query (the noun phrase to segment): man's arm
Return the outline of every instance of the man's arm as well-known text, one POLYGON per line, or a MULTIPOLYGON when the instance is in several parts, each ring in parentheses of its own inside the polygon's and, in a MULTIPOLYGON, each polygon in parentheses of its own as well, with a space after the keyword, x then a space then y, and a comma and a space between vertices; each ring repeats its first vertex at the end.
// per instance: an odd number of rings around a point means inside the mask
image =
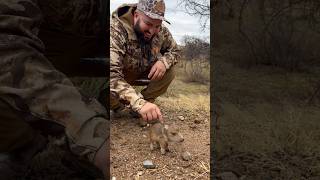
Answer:
POLYGON ((125 46, 126 42, 125 30, 121 26, 115 19, 111 24, 110 35, 110 89, 111 93, 117 95, 119 99, 129 102, 132 109, 137 112, 141 109, 143 105, 145 105, 147 101, 140 97, 132 86, 125 81, 123 71, 123 58, 126 52, 125 46))
MULTIPOLYGON (((81 95, 68 78, 54 68, 47 58, 43 55, 44 51, 44 45, 38 35, 43 15, 37 0, 1 0, 0 5, 0 99, 5 101, 16 109, 21 110, 22 113, 31 114, 38 118, 57 122, 65 127, 65 131, 67 136, 71 151, 78 155, 87 157, 89 160, 94 161, 95 153, 101 149, 101 145, 107 140, 108 136, 105 130, 108 124, 108 120, 99 116, 106 114, 106 112, 90 108, 82 99, 81 95), (106 133, 96 133, 99 129, 106 133)), ((98 167, 103 171, 107 167, 98 167)))
POLYGON ((160 51, 163 56, 160 59, 164 64, 167 70, 178 62, 178 58, 180 57, 180 50, 176 42, 173 38, 171 33, 169 31, 164 25, 162 32, 163 30, 164 41, 160 51))

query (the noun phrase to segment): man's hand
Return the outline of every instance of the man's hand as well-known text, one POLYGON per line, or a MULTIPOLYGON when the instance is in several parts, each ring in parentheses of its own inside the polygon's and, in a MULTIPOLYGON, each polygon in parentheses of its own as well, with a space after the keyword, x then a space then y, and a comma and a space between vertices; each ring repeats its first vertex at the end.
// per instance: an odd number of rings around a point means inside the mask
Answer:
POLYGON ((140 109, 139 113, 145 121, 160 120, 158 121, 163 122, 163 120, 162 115, 158 106, 152 103, 148 102, 140 109))
POLYGON ((152 67, 148 76, 149 79, 154 80, 161 80, 165 73, 166 72, 166 68, 164 64, 162 63, 164 62, 158 61, 152 66, 152 67))

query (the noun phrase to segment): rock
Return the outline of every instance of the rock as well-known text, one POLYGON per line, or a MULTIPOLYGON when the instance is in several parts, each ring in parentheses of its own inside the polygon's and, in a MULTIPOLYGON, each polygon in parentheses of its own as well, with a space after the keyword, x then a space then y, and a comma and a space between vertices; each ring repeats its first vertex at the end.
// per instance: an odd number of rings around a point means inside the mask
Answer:
POLYGON ((222 172, 224 173, 219 173, 217 176, 218 179, 223 180, 238 180, 238 177, 232 172, 222 172))
POLYGON ((181 156, 183 160, 187 161, 191 160, 191 154, 187 151, 183 151, 185 152, 182 152, 181 156))
POLYGON ((178 116, 178 118, 182 121, 186 120, 185 119, 184 116, 178 116))
POLYGON ((188 126, 193 130, 196 129, 197 126, 193 124, 188 126))
POLYGON ((148 138, 147 137, 144 133, 143 136, 144 138, 148 138))
POLYGON ((142 171, 138 171, 137 175, 140 176, 144 175, 143 174, 143 172, 142 171))
POLYGON ((112 177, 112 179, 110 180, 116 180, 116 177, 112 177))
POLYGON ((195 124, 200 124, 201 122, 201 121, 197 119, 195 120, 194 121, 195 124))
POLYGON ((156 167, 152 162, 151 160, 145 160, 143 163, 143 167, 147 169, 154 169, 156 167))

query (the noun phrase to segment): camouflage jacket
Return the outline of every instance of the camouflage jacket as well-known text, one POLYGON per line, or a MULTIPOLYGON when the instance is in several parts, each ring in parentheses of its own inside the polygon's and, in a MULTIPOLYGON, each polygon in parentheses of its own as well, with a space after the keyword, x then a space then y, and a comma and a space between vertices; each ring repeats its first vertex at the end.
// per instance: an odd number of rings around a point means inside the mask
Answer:
POLYGON ((145 53, 141 48, 133 28, 133 14, 137 4, 124 4, 115 11, 112 14, 110 33, 110 87, 111 93, 115 94, 123 101, 129 102, 130 106, 134 111, 138 111, 146 102, 143 98, 139 96, 132 86, 125 81, 125 72, 135 71, 142 72, 148 68, 157 61, 162 61, 165 65, 167 69, 176 64, 179 56, 179 49, 169 30, 163 25, 161 26, 160 31, 152 40, 151 47, 151 60, 148 60, 145 53))
MULTIPOLYGON (((97 110, 90 108, 88 104, 82 100, 82 96, 67 77, 56 69, 44 54, 46 53, 45 44, 40 37, 40 35, 43 29, 66 34, 64 37, 71 37, 73 34, 76 38, 94 36, 99 31, 98 27, 99 17, 99 0, 1 0, 0 3, 0 92, 0 101, 4 101, 19 111, 31 113, 35 117, 42 119, 55 121, 66 126, 66 133, 77 143, 87 145, 93 149, 97 149, 105 141, 105 137, 92 138, 87 142, 79 142, 81 133, 88 122, 98 115, 106 113, 101 110, 97 110)), ((80 53, 77 50, 73 53, 80 53)))

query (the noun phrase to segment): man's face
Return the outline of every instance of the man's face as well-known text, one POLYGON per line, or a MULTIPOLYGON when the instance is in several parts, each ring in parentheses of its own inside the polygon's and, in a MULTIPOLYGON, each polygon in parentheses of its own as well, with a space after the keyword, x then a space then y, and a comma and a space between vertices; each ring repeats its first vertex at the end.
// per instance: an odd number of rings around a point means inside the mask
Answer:
POLYGON ((138 38, 142 38, 144 41, 149 42, 150 42, 155 35, 160 31, 160 26, 161 28, 162 21, 157 19, 153 19, 147 16, 141 12, 137 11, 134 14, 134 29, 138 37, 138 38))

